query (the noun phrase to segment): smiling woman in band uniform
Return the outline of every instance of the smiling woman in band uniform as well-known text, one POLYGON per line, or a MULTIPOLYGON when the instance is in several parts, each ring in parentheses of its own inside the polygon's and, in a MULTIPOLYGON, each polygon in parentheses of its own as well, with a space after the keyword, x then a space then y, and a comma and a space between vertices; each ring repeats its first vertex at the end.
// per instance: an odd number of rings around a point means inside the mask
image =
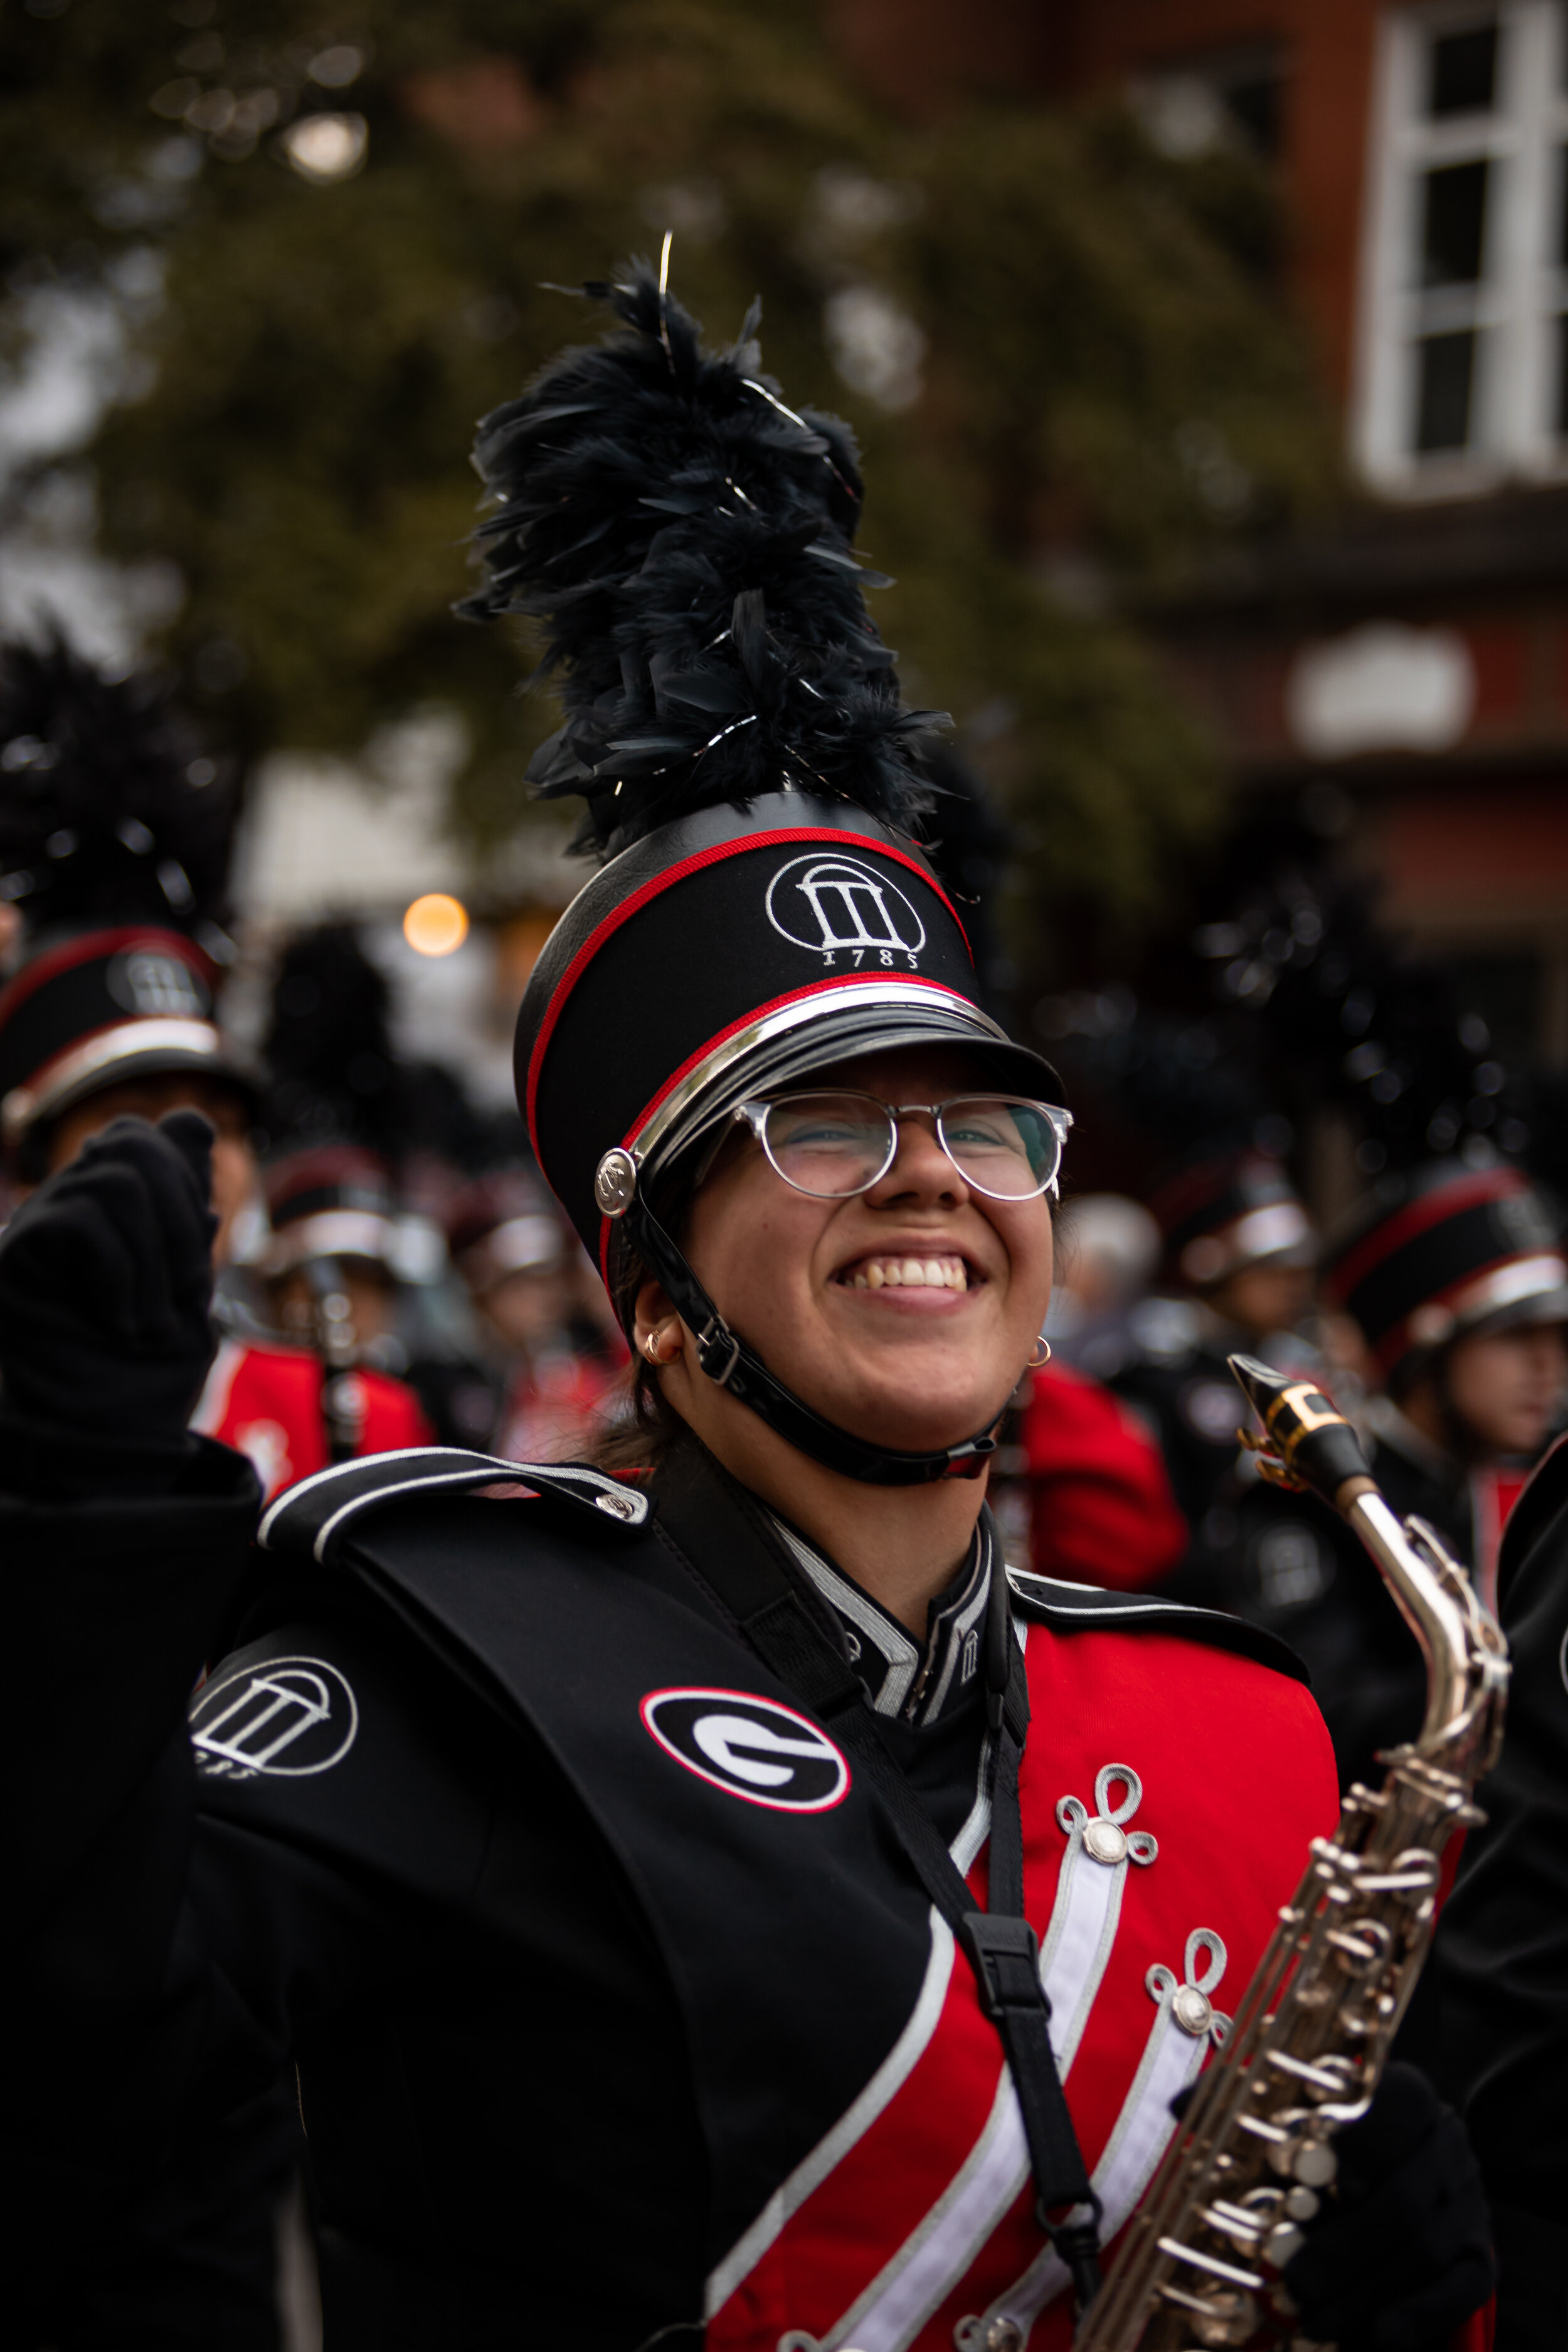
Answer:
MULTIPOLYGON (((984 1496, 994 1428, 1035 1348, 1051 1283, 1051 1204, 1068 1123, 1053 1074, 981 1009, 960 919, 911 837, 921 803, 904 712, 848 555, 860 490, 844 428, 787 407, 748 344, 717 360, 646 272, 611 296, 631 331, 564 361, 480 432, 491 583, 474 606, 551 614, 569 723, 541 760, 544 788, 584 788, 604 863, 541 956, 519 1023, 519 1089, 542 1169, 603 1269, 638 1360, 637 1419, 590 1464, 518 1466, 439 1448, 327 1470, 277 1500, 260 1526, 272 1572, 242 1641, 181 1711, 246 1562, 257 1507, 247 1465, 183 1425, 205 1351, 205 1132, 190 1116, 112 1128, 17 1216, 0 1252, 6 1554, 28 1664, 11 1702, 26 1793, 8 1859, 28 2017, 6 2106, 35 2257, 64 2309, 89 2241, 97 2267, 55 2342, 87 2341, 102 2316, 162 2345, 266 2343, 268 2318, 229 2295, 224 2253, 268 2222, 247 2123, 284 2065, 297 2069, 331 2349, 700 2342, 745 2352, 1060 2347, 1173 2127, 1169 2105, 1208 2059, 1335 1797, 1330 1744, 1294 1659, 1266 1633, 1152 1601, 1006 1575, 984 1496), (774 919, 801 867, 823 855, 860 878, 841 928, 774 919)), ((1484 2218, 1440 2117, 1424 2111, 1364 2229, 1353 2198, 1322 2222, 1300 2326, 1447 2326, 1485 2295, 1484 2218)))

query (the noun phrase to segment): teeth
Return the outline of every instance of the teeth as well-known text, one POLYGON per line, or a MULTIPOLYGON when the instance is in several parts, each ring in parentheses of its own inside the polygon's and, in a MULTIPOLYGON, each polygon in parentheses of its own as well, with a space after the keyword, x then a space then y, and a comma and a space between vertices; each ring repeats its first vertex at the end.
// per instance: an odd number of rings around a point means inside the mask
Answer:
POLYGON ((851 1287, 876 1290, 887 1286, 919 1286, 946 1288, 963 1294, 969 1287, 967 1270, 963 1258, 921 1260, 910 1258, 901 1260, 885 1259, 867 1261, 846 1279, 851 1287))

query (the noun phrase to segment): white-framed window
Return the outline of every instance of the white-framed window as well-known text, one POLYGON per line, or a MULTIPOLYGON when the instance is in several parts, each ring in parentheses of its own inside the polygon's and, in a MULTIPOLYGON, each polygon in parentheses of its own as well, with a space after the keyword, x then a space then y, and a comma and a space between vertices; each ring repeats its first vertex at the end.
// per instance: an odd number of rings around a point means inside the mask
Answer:
POLYGON ((1417 496, 1487 488, 1510 475, 1542 478, 1568 473, 1568 15, 1563 0, 1504 0, 1491 6, 1447 0, 1444 5, 1394 12, 1381 20, 1370 151, 1352 443, 1363 471, 1376 488, 1417 496))

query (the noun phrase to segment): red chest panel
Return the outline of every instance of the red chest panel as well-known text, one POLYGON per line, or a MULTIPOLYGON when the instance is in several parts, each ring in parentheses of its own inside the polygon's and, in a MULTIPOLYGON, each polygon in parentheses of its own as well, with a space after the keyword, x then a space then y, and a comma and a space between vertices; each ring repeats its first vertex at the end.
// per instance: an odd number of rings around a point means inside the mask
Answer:
MULTIPOLYGON (((1314 1703, 1300 1685, 1247 1661, 1169 1635, 1091 1631, 1064 1635, 1035 1623, 1026 1646, 1033 1715, 1021 1782, 1027 1912, 1040 1937, 1055 2044, 1076 2126, 1114 2235, 1136 2203, 1172 2129, 1168 2101, 1198 2070, 1240 1993, 1304 1864, 1310 1837, 1332 1829, 1339 1808, 1331 1748, 1314 1703)), ((784 2185, 709 2282, 709 2344, 726 2352, 964 2352, 978 2335, 964 2319, 1010 2315, 1042 2352, 1071 2342, 1067 2280, 1033 2222, 1023 2130, 994 2032, 979 2010, 969 1968, 933 1914, 931 1953, 921 1996, 897 2045, 848 2112, 784 2185)), ((984 1853, 968 1873, 984 1892, 984 1853)))
MULTIPOLYGON (((322 1368, 315 1355, 300 1349, 225 1340, 218 1350, 191 1425, 247 1454, 256 1466, 268 1499, 329 1464, 328 1440, 321 1408, 322 1368)), ((353 1375, 362 1383, 365 1413, 360 1453, 373 1454, 434 1444, 434 1436, 415 1392, 404 1383, 373 1370, 353 1375)))

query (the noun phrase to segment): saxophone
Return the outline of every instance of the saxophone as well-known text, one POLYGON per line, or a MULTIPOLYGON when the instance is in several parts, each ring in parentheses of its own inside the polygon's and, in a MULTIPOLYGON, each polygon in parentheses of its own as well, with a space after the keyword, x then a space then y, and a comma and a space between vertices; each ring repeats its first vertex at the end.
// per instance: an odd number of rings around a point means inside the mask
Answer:
POLYGON ((1421 1648, 1427 1670, 1427 1705, 1419 1737, 1390 1751, 1382 1788, 1352 1787, 1333 1837, 1314 1840, 1306 1870, 1246 1991, 1226 2045, 1199 2080, 1178 2130, 1075 2339, 1075 2352, 1163 2352, 1290 2342, 1294 2310, 1279 2273, 1303 2243, 1302 2229, 1331 2193, 1338 2164, 1331 2135, 1366 2112, 1432 1938, 1441 1851, 1456 1829, 1482 1822, 1470 1792, 1494 1762, 1500 1744, 1509 1671, 1502 1632, 1476 1599, 1467 1573, 1425 1521, 1397 1518, 1369 1475, 1355 1433, 1321 1391, 1241 1355, 1229 1366, 1268 1433, 1237 1433, 1276 1484, 1314 1491, 1339 1510, 1367 1547, 1421 1648))

